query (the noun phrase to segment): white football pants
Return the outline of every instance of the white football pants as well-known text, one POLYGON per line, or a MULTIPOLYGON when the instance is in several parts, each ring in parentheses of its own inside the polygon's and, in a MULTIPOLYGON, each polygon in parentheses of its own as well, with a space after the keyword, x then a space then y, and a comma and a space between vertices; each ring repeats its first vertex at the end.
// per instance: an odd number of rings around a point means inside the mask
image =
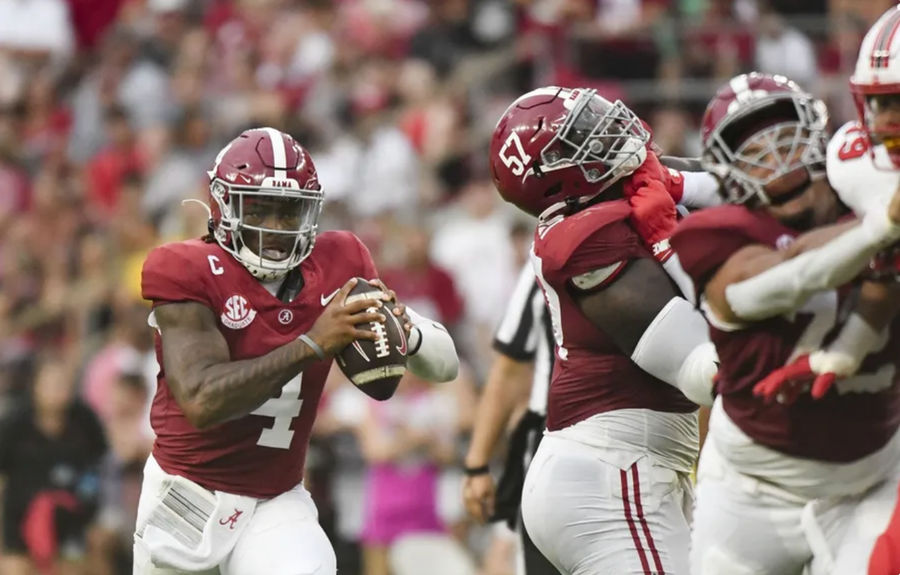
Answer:
POLYGON ((690 537, 690 515, 693 502, 692 487, 688 475, 659 465, 646 454, 633 454, 628 464, 624 465, 621 451, 608 450, 565 439, 545 435, 528 470, 523 491, 522 508, 524 522, 536 546, 564 575, 649 574, 687 575, 690 537))
MULTIPOLYGON (((271 499, 259 501, 253 515, 231 551, 216 569, 200 572, 190 572, 154 567, 142 546, 134 545, 133 575, 336 575, 336 557, 331 544, 318 522, 317 510, 310 495, 301 484, 291 490, 271 499)), ((153 506, 159 503, 155 495, 159 490, 159 486, 167 475, 151 457, 145 467, 137 521, 138 525, 142 525, 153 506)))
POLYGON ((692 537, 691 575, 704 575, 864 575, 875 540, 887 525, 897 499, 898 473, 859 494, 804 500, 776 488, 771 484, 740 473, 725 461, 710 436, 704 445, 698 472, 697 497, 692 537))

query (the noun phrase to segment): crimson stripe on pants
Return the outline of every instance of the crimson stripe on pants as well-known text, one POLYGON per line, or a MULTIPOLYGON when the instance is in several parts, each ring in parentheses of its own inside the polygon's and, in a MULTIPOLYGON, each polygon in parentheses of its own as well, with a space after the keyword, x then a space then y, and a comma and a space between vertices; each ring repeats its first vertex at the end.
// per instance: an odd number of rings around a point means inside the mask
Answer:
POLYGON ((640 539, 634 520, 632 516, 628 493, 629 491, 627 471, 620 469, 620 475, 623 501, 625 516, 627 522, 645 575, 652 575, 647 558, 640 539))
POLYGON ((632 465, 632 475, 635 498, 635 507, 637 515, 639 519, 652 556, 659 575, 665 575, 660 556, 657 550, 647 522, 644 516, 641 501, 639 485, 639 479, 637 463, 632 465))

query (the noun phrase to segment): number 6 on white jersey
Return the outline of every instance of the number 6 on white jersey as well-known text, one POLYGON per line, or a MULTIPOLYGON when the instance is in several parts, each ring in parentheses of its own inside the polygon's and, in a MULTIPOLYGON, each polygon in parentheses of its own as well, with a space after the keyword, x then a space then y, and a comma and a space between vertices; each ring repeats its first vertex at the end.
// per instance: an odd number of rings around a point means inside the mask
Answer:
POLYGON ((499 157, 505 166, 509 167, 514 175, 521 176, 524 172, 526 167, 532 160, 531 156, 526 153, 520 140, 517 132, 511 132, 499 152, 499 157), (511 144, 516 148, 512 151, 514 155, 509 155, 511 144))

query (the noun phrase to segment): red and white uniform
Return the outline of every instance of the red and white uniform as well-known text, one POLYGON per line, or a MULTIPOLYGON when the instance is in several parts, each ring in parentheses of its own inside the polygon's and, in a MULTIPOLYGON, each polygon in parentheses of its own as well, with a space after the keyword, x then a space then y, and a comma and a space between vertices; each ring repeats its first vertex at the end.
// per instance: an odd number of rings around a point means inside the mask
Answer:
MULTIPOLYGON (((894 322, 877 351, 867 356, 856 375, 839 381, 820 401, 804 395, 794 404, 766 403, 751 392, 756 382, 801 354, 823 346, 839 332, 855 300, 851 285, 836 291, 820 292, 794 313, 745 324, 726 323, 707 313, 720 362, 718 393, 698 474, 698 499, 692 543, 691 571, 694 575, 799 573, 806 565, 812 575, 828 573, 863 573, 875 538, 886 523, 895 498, 900 460, 900 389, 897 384, 900 361, 900 322, 894 322)), ((730 256, 745 246, 759 244, 782 250, 798 234, 765 213, 730 205, 694 213, 680 224, 670 243, 701 295, 706 284, 730 256)))
POLYGON ((880 206, 883 210, 900 184, 900 170, 890 170, 876 167, 876 161, 879 166, 888 164, 890 160, 884 146, 870 147, 868 135, 858 122, 848 122, 837 131, 828 144, 826 160, 826 167, 829 182, 844 203, 859 216, 866 214, 875 206, 880 206))
POLYGON ((531 259, 550 311, 556 343, 556 360, 549 393, 546 434, 528 471, 523 496, 522 511, 527 530, 541 551, 565 574, 620 573, 686 573, 692 496, 688 477, 697 453, 696 407, 676 389, 641 370, 585 317, 570 294, 573 278, 594 273, 595 290, 610 286, 631 260, 653 257, 627 221, 632 210, 624 200, 604 202, 538 227, 531 259))
MULTIPOLYGON (((161 486, 172 476, 184 477, 204 489, 257 499, 255 513, 238 516, 237 521, 248 522, 233 549, 219 567, 221 575, 250 575, 254 573, 286 573, 280 560, 286 553, 291 553, 292 573, 334 573, 334 552, 317 522, 316 508, 301 483, 311 429, 331 361, 316 362, 285 384, 280 393, 249 414, 205 430, 195 429, 186 419, 167 384, 165 370, 161 367, 158 379, 158 389, 151 408, 151 422, 157 436, 142 493, 138 521, 138 529, 154 505, 158 504, 161 486)), ((335 292, 353 277, 375 278, 377 273, 367 248, 350 232, 325 232, 318 235, 314 251, 299 265, 304 281, 300 294, 288 304, 278 299, 240 263, 217 244, 196 240, 167 244, 153 250, 145 262, 142 279, 143 296, 155 305, 193 301, 209 307, 219 319, 219 329, 228 343, 232 361, 258 357, 307 333, 335 292)), ((160 336, 155 336, 159 366, 164 366, 160 336)), ((148 567, 145 573, 170 573, 148 567)))

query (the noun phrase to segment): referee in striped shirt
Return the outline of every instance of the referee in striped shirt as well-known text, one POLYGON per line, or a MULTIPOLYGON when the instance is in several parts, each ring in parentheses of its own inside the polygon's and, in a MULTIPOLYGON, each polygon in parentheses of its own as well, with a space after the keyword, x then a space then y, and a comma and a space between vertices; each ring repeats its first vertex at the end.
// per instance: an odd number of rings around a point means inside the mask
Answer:
POLYGON ((471 444, 465 459, 464 501, 469 514, 482 522, 505 520, 511 527, 515 526, 523 539, 519 565, 520 573, 523 565, 525 575, 558 575, 558 571, 536 548, 526 533, 518 512, 526 467, 538 446, 544 430, 548 388, 553 365, 554 345, 552 330, 544 299, 529 262, 523 267, 508 306, 494 338, 493 347, 497 352, 477 408, 471 444), (528 397, 528 408, 511 434, 505 469, 496 488, 487 465, 516 408, 528 397))

